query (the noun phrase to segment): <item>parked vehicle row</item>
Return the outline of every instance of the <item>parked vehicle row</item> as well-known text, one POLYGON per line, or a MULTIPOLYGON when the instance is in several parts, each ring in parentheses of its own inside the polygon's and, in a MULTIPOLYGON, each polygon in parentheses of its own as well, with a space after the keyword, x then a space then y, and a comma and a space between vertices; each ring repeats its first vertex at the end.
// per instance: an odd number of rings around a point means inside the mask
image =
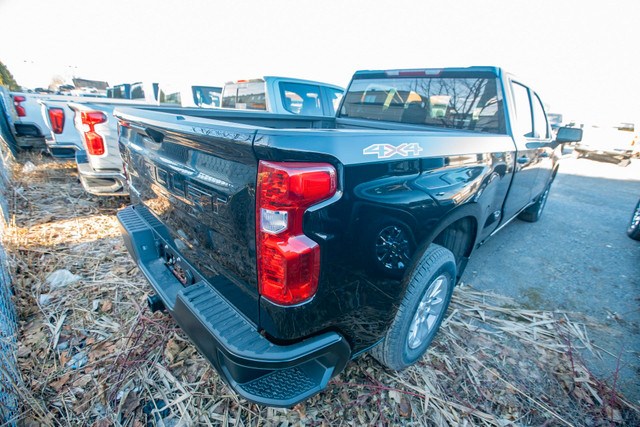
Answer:
MULTIPOLYGON (((167 310, 226 382, 242 397, 264 405, 289 407, 319 392, 354 358, 368 351, 388 369, 400 370, 420 360, 436 335, 457 284, 474 250, 514 219, 532 222, 540 220, 559 167, 562 143, 580 143, 584 134, 581 128, 553 127, 539 94, 515 76, 497 67, 357 71, 347 89, 312 81, 269 76, 258 79, 232 81, 221 87, 138 83, 118 85, 108 89, 108 99, 40 99, 42 117, 52 136, 48 145, 52 153, 75 155, 81 183, 89 193, 105 196, 130 195, 132 204, 117 213, 126 247, 154 291, 148 302, 151 310, 167 310)), ((637 240, 640 221, 637 208, 626 233, 637 240)))
POLYGON ((274 77, 229 82, 221 89, 214 86, 178 86, 137 83, 109 88, 110 98, 40 98, 41 116, 51 135, 47 142, 52 154, 75 156, 80 179, 87 192, 102 195, 131 195, 133 205, 117 213, 127 248, 157 294, 150 298, 150 308, 168 310, 204 355, 238 394, 252 401, 273 406, 291 406, 322 390, 355 356, 369 350, 384 366, 399 370, 419 360, 434 337, 473 249, 516 217, 536 222, 541 216, 558 167, 559 143, 581 140, 581 129, 561 128, 555 137, 538 94, 511 75, 491 66, 466 68, 371 71, 356 72, 345 95, 340 87, 312 81, 274 77))
MULTIPOLYGON (((124 179, 121 156, 118 150, 117 119, 112 115, 116 106, 132 106, 150 108, 160 111, 172 111, 177 108, 220 108, 222 88, 213 86, 177 85, 137 82, 138 83, 117 85, 108 89, 106 98, 77 97, 46 94, 12 94, 15 114, 11 121, 19 138, 25 140, 25 132, 43 142, 48 152, 56 157, 76 159, 79 178, 86 191, 96 195, 109 196, 129 194, 124 179)), ((265 106, 260 113, 269 112, 263 120, 272 120, 270 113, 287 114, 334 115, 333 103, 342 93, 343 89, 324 83, 279 77, 268 77, 261 81, 264 89, 252 96, 261 98, 265 106), (314 108, 301 106, 306 98, 313 100, 314 108), (293 107, 287 103, 288 110, 278 104, 293 98, 293 107)), ((234 107, 220 113, 224 116, 242 121, 245 113, 242 102, 236 102, 234 107)), ((239 81, 231 84, 242 100, 242 88, 238 88, 239 81)), ((22 146, 34 146, 23 142, 22 146)))

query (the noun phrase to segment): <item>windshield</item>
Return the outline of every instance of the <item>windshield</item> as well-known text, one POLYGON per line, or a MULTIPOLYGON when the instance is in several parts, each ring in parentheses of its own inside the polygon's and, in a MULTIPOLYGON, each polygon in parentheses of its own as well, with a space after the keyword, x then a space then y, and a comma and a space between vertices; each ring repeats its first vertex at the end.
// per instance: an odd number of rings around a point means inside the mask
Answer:
POLYGON ((345 117, 433 126, 502 134, 506 133, 501 92, 497 90, 497 78, 493 76, 476 76, 468 73, 463 77, 441 77, 362 78, 353 80, 348 90, 339 117, 345 117))

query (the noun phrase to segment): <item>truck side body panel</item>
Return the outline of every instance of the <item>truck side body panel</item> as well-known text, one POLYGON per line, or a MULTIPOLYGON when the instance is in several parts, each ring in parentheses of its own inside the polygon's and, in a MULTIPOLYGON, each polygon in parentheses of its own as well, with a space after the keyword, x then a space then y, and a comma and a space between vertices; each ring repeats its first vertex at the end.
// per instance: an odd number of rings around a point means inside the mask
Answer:
POLYGON ((473 241, 486 237, 498 226, 503 202, 513 175, 515 151, 511 137, 479 135, 457 132, 335 132, 289 135, 284 131, 265 130, 257 134, 254 146, 257 158, 273 161, 306 161, 331 163, 339 170, 340 199, 309 211, 305 217, 305 234, 321 245, 321 275, 317 293, 312 300, 297 308, 282 307, 261 298, 260 324, 271 337, 288 341, 321 330, 338 329, 347 336, 354 350, 361 350, 374 344, 389 325, 404 294, 404 286, 400 280, 374 274, 366 268, 374 261, 369 250, 378 228, 386 221, 391 224, 398 220, 407 225, 411 231, 415 256, 421 247, 437 238, 448 217, 459 211, 478 222, 477 233, 473 241), (383 160, 374 155, 363 154, 373 141, 381 141, 394 147, 413 142, 419 154, 405 158, 399 154, 383 160))

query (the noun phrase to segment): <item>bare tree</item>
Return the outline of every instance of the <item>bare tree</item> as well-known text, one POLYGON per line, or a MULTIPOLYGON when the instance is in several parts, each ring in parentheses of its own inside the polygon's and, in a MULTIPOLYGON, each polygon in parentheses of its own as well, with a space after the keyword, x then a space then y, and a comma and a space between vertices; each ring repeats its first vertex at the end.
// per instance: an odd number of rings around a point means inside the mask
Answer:
POLYGON ((56 91, 57 90, 59 86, 63 85, 65 82, 62 76, 58 75, 57 75, 52 78, 51 82, 48 87, 49 91, 50 90, 56 91))

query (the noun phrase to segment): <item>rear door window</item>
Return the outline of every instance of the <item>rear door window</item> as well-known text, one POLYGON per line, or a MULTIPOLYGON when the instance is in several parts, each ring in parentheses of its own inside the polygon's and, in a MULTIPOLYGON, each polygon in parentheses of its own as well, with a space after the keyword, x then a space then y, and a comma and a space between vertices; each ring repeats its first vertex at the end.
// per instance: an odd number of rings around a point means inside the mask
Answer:
POLYGON ((144 99, 145 97, 145 93, 143 88, 141 84, 137 84, 132 86, 131 91, 131 99, 144 99))
POLYGON ((174 104, 181 105, 181 95, 180 90, 176 87, 172 87, 171 85, 167 85, 159 88, 159 102, 165 104, 174 104))
POLYGON ((221 89, 217 87, 194 86, 192 87, 195 105, 204 108, 219 107, 221 99, 221 89))
POLYGON ((237 89, 237 96, 235 102, 235 109, 260 110, 266 110, 266 103, 265 82, 261 82, 239 83, 237 89))
POLYGON ((320 87, 316 85, 312 85, 288 82, 281 82, 279 86, 284 109, 294 114, 309 115, 323 115, 322 104, 320 94, 320 87))
POLYGON ((222 103, 222 107, 227 108, 235 108, 236 104, 237 88, 237 84, 225 84, 223 91, 222 103))
POLYGON ((338 109, 341 101, 343 97, 344 91, 326 87, 325 89, 328 97, 329 106, 333 109, 328 114, 333 116, 338 109))
POLYGON ((534 137, 544 139, 549 138, 549 131, 548 122, 542 103, 539 98, 537 94, 533 97, 533 108, 534 130, 534 137))
POLYGON ((516 82, 512 82, 512 87, 515 109, 515 117, 516 115, 514 134, 527 137, 533 137, 533 123, 532 119, 531 106, 528 88, 516 82))
POLYGON ((126 87, 123 85, 118 85, 108 89, 107 92, 107 97, 112 98, 121 99, 125 99, 126 97, 126 87))

